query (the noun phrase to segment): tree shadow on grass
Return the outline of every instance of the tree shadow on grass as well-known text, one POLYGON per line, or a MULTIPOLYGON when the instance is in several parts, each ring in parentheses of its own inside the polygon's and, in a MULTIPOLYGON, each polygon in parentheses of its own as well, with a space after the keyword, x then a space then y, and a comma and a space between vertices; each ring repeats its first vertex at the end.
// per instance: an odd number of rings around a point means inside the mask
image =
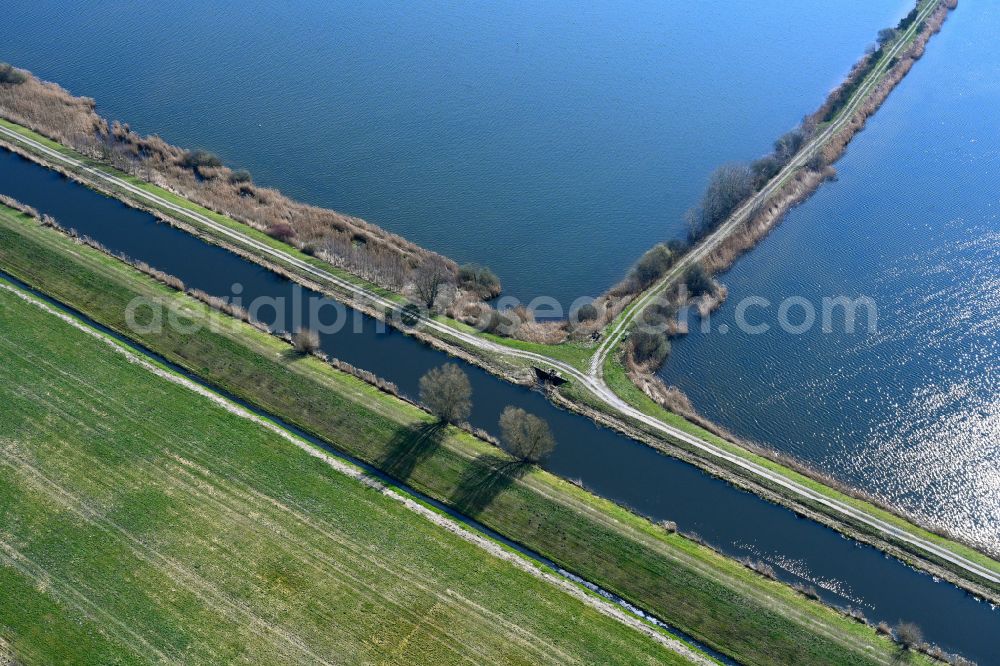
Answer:
POLYGON ((379 468, 394 478, 402 482, 406 482, 417 465, 435 452, 440 445, 445 425, 439 422, 402 426, 397 429, 387 447, 387 451, 378 464, 379 468))
POLYGON ((308 357, 309 355, 298 351, 291 347, 289 347, 280 351, 280 355, 283 360, 288 363, 293 363, 308 357))
POLYGON ((476 517, 502 492, 528 471, 530 464, 513 460, 494 454, 482 454, 472 461, 462 475, 451 501, 458 510, 471 517, 476 517))

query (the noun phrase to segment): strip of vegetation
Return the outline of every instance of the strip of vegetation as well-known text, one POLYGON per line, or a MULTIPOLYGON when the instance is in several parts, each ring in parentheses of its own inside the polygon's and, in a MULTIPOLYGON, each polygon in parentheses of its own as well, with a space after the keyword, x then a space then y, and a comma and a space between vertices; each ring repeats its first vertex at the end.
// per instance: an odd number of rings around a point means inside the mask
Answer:
POLYGON ((486 663, 689 663, 650 639, 546 582, 489 553, 383 494, 295 448, 255 422, 236 415, 184 387, 165 381, 65 322, 0 289, 0 329, 20 333, 0 338, 0 425, 17 436, 0 444, 0 503, 4 508, 4 532, 0 547, 0 642, 19 663, 144 663, 155 660, 189 663, 354 663, 386 661, 437 664, 469 660, 486 663))
MULTIPOLYGON (((824 123, 833 120, 846 105, 862 83, 874 69, 876 65, 883 57, 886 45, 891 44, 899 35, 907 30, 916 20, 919 14, 919 2, 907 15, 900 20, 896 28, 887 28, 879 31, 876 42, 865 57, 855 65, 845 82, 834 91, 818 114, 824 123)), ((918 34, 925 28, 921 27, 918 34)))
POLYGON ((147 183, 155 183, 176 194, 267 234, 272 238, 397 293, 406 293, 431 305, 445 286, 457 290, 452 299, 470 304, 500 294, 500 280, 487 268, 471 265, 459 268, 454 262, 361 219, 294 201, 276 190, 256 185, 247 170, 234 170, 224 165, 220 157, 206 150, 185 150, 169 144, 156 135, 142 137, 120 121, 111 122, 97 114, 94 99, 74 96, 58 85, 40 80, 25 71, 0 62, 0 116, 73 148, 76 152, 147 183))
POLYGON ((896 649, 875 631, 715 553, 533 467, 510 466, 496 448, 454 428, 431 427, 434 419, 416 408, 357 382, 311 357, 289 359, 285 344, 248 326, 203 328, 194 333, 165 329, 157 333, 136 333, 124 325, 125 306, 138 295, 161 302, 185 319, 206 323, 220 316, 186 295, 171 291, 114 260, 14 214, 0 214, 0 263, 8 272, 247 401, 273 413, 470 516, 659 617, 746 664, 797 663, 889 663, 896 649))

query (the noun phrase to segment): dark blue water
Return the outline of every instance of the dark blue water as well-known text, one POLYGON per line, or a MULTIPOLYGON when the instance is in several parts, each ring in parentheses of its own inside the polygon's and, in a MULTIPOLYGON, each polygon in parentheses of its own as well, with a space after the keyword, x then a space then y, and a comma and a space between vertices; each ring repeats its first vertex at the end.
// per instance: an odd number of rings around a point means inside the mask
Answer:
MULTIPOLYGON (((696 532, 728 554, 762 559, 772 564, 784 581, 813 583, 828 602, 862 608, 869 618, 888 621, 913 620, 923 627, 928 639, 985 663, 1000 661, 1000 648, 995 640, 1000 613, 949 584, 940 583, 867 546, 860 545, 820 525, 702 473, 699 469, 655 452, 651 448, 593 424, 589 419, 554 407, 542 394, 505 382, 473 366, 462 364, 473 385, 475 406, 470 421, 475 425, 494 432, 499 414, 505 405, 517 405, 548 420, 559 444, 547 467, 561 476, 580 480, 596 493, 628 505, 655 519, 674 519, 683 531, 696 532)), ((318 296, 223 249, 208 245, 145 214, 94 192, 8 152, 0 151, 0 191, 56 217, 62 224, 98 240, 111 249, 145 261, 184 280, 187 286, 230 297, 237 282, 245 304, 253 297, 270 297, 290 306, 298 296, 310 300, 318 296)), ((420 375, 451 358, 393 330, 380 333, 377 321, 354 313, 349 324, 338 333, 324 336, 321 344, 328 353, 397 383, 405 394, 415 396, 420 375)), ((260 316, 275 315, 271 309, 263 308, 260 316)))
POLYGON ((618 280, 645 249, 682 231, 682 213, 696 200, 710 171, 721 163, 763 155, 772 140, 814 110, 883 27, 893 24, 913 5, 912 0, 681 2, 461 1, 274 2, 142 2, 42 0, 5 6, 1 57, 98 101, 98 110, 182 146, 209 148, 297 198, 358 215, 459 260, 493 265, 510 293, 525 300, 547 294, 567 303, 580 295, 596 295, 618 280))
MULTIPOLYGON (((1000 61, 995 50, 1000 18, 992 3, 963 2, 930 44, 927 52, 854 142, 838 167, 840 181, 826 185, 723 278, 730 290, 729 301, 713 322, 730 326, 729 333, 695 334, 677 342, 662 376, 685 390, 703 413, 741 434, 773 445, 934 524, 991 549, 1000 550, 1000 179, 1000 61), (787 296, 802 296, 813 303, 838 294, 871 296, 878 307, 877 333, 824 334, 819 326, 800 336, 774 330, 765 335, 743 335, 733 326, 736 307, 745 296, 763 296, 776 305, 787 296)), ((766 319, 758 309, 752 319, 766 319)))

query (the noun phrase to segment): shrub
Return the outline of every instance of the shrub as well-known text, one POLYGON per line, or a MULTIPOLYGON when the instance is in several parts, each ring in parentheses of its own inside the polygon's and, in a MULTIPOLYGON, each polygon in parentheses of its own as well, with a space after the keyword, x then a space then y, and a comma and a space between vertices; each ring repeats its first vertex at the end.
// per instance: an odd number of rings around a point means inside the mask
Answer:
POLYGON ((10 64, 0 62, 0 84, 17 85, 21 84, 27 81, 27 75, 23 72, 14 68, 10 64))
POLYGON ((429 255, 422 260, 413 273, 413 278, 415 293, 427 307, 432 307, 443 286, 452 283, 454 279, 452 272, 443 258, 437 255, 429 255))
POLYGON ((774 154, 785 163, 793 156, 797 153, 805 142, 806 137, 804 131, 800 128, 796 128, 786 133, 777 139, 774 144, 774 154))
POLYGON ((295 350, 299 353, 304 355, 313 353, 319 349, 320 343, 319 335, 314 331, 307 328, 300 328, 292 335, 292 343, 295 350))
POLYGON ((499 278, 487 267, 475 264, 465 264, 459 268, 458 279, 460 286, 483 297, 492 297, 498 295, 501 291, 501 284, 499 278))
POLYGON ((512 310, 506 310, 502 312, 486 305, 480 312, 476 325, 483 332, 508 336, 512 336, 519 328, 521 324, 521 320, 516 316, 512 310))
POLYGON ((690 246, 688 242, 682 239, 673 239, 664 244, 673 254, 678 256, 683 254, 688 250, 690 246))
POLYGON ((908 14, 899 21, 897 29, 901 31, 904 31, 911 26, 919 14, 919 7, 914 7, 908 14))
POLYGON ((296 235, 295 229, 290 224, 283 222, 271 224, 266 230, 267 235, 280 241, 287 243, 293 239, 296 235))
POLYGON ((645 288, 663 276, 673 263, 673 254, 664 244, 657 244, 643 255, 632 270, 632 274, 641 288, 645 288))
POLYGON ((409 303, 402 308, 400 317, 403 324, 407 326, 413 326, 418 323, 421 315, 421 311, 419 306, 413 303, 409 303))
POLYGON ((185 168, 193 169, 218 167, 222 166, 222 160, 215 154, 205 150, 198 149, 193 151, 186 151, 183 156, 181 163, 185 168))
POLYGON ((249 171, 244 169, 240 169, 230 173, 229 177, 229 181, 236 184, 249 183, 252 181, 252 177, 249 171))
POLYGON ((826 168, 827 164, 826 160, 821 151, 816 151, 809 159, 806 164, 806 168, 815 172, 821 172, 826 168))
POLYGON ((419 386, 420 399, 430 412, 445 422, 457 423, 468 418, 472 404, 471 400, 472 392, 471 385, 465 372, 455 364, 449 363, 429 371, 420 379, 419 386))
POLYGON ((593 303, 585 303, 578 308, 575 313, 576 320, 579 322, 585 322, 597 320, 600 314, 597 308, 593 303))
POLYGON ((776 155, 772 154, 761 158, 752 163, 751 168, 753 173, 754 185, 757 190, 762 187, 779 173, 786 163, 776 155))
POLYGON ((636 362, 658 366, 665 360, 670 350, 670 343, 663 333, 635 330, 630 336, 632 355, 636 362))
POLYGON ((795 583, 791 586, 797 591, 808 598, 817 601, 821 599, 820 595, 815 586, 799 583, 795 583))
POLYGON ((901 622, 896 625, 894 632, 895 639, 904 649, 909 650, 916 649, 923 641, 923 635, 921 630, 916 624, 909 622, 901 622))
POLYGON ((886 28, 881 30, 880 30, 877 36, 877 43, 880 47, 893 40, 897 35, 897 30, 893 28, 886 28))
POLYGON ((548 425, 545 421, 517 407, 507 406, 502 413, 499 422, 501 430, 501 447, 516 459, 526 463, 537 463, 547 457, 554 450, 555 442, 548 425))
POLYGON ((710 277, 701 264, 696 264, 686 271, 684 279, 684 283, 691 297, 695 297, 712 292, 713 288, 712 282, 710 277))

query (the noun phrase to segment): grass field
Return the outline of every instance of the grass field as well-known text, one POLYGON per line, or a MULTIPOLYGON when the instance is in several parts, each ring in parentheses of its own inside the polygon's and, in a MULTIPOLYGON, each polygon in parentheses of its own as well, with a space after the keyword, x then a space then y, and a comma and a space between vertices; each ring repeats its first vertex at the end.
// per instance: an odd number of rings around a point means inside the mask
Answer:
POLYGON ((409 663, 686 663, 650 638, 602 614, 554 586, 473 545, 394 500, 292 446, 272 432, 154 374, 57 317, 0 288, 0 507, 4 520, 0 541, 0 646, 23 663, 231 662, 280 663, 404 662, 409 663))
MULTIPOLYGON (((433 497, 449 503, 462 512, 640 606, 746 664, 801 663, 820 664, 897 663, 897 648, 870 628, 849 619, 680 536, 669 533, 613 504, 536 469, 519 476, 506 473, 496 449, 455 429, 438 430, 429 437, 430 418, 419 409, 384 394, 311 358, 292 360, 283 343, 246 325, 214 331, 204 328, 193 334, 166 329, 161 333, 132 334, 138 342, 212 382, 322 438, 338 448, 375 465, 433 497)), ((185 316, 205 322, 223 317, 186 296, 166 289, 125 265, 9 211, 0 211, 0 267, 124 334, 124 306, 137 294, 156 299, 185 316)))

